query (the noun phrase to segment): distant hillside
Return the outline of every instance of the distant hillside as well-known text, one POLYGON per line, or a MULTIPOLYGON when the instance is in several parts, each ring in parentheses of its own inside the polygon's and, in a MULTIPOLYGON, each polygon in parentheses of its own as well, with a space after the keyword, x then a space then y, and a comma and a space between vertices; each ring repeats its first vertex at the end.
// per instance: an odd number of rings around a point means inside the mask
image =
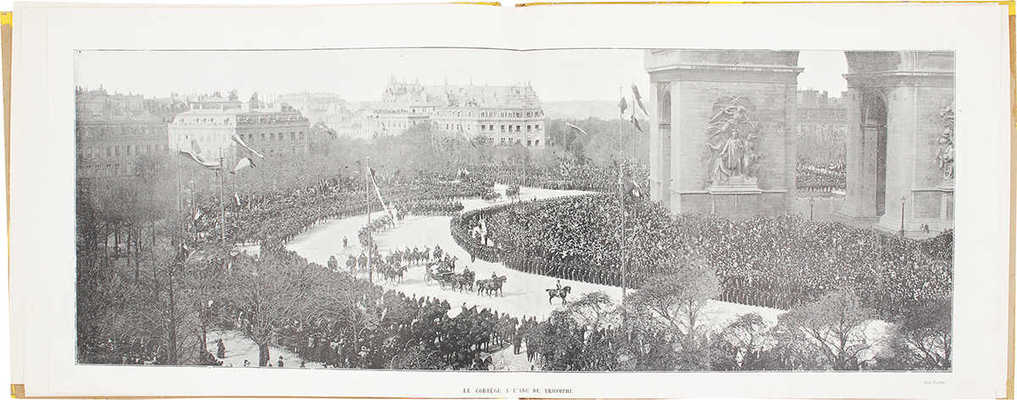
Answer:
POLYGON ((552 119, 584 119, 592 117, 606 120, 617 119, 619 114, 618 105, 616 101, 604 100, 589 100, 585 101, 550 101, 542 102, 543 109, 546 116, 552 119))

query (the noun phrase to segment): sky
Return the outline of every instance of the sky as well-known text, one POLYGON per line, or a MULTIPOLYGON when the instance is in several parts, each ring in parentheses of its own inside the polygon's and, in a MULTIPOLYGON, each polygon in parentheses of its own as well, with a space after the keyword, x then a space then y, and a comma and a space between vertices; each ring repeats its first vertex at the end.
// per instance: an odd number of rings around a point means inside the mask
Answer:
MULTIPOLYGON (((302 50, 286 51, 81 51, 76 56, 75 85, 92 89, 101 86, 112 92, 143 94, 147 97, 164 97, 172 93, 193 94, 236 89, 243 99, 256 92, 263 96, 305 91, 335 93, 350 101, 378 101, 390 78, 427 84, 531 84, 542 101, 597 100, 617 100, 620 90, 634 84, 647 94, 648 77, 643 64, 644 50, 605 49, 521 51, 485 49, 417 49, 302 50)), ((801 51, 798 65, 805 68, 799 79, 799 89, 827 90, 834 96, 847 88, 842 75, 847 68, 843 53, 838 51, 801 51)))

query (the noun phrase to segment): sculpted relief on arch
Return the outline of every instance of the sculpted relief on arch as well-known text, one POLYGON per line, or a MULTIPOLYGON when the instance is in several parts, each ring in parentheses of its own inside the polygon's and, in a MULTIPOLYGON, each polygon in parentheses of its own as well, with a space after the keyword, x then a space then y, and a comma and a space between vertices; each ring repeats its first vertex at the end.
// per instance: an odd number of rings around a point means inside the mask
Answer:
POLYGON ((755 186, 757 182, 758 163, 760 156, 757 147, 760 130, 760 126, 755 116, 756 108, 748 98, 737 96, 723 96, 715 102, 712 109, 712 116, 707 125, 706 133, 707 137, 706 146, 710 152, 709 175, 710 184, 714 186, 733 185, 743 186, 748 185, 755 186))

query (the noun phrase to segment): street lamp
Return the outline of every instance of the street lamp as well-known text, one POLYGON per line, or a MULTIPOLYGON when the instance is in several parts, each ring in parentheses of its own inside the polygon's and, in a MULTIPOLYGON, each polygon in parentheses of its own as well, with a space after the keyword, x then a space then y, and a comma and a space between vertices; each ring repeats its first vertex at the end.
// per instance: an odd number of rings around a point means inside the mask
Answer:
POLYGON ((904 237, 905 231, 905 205, 906 197, 902 195, 900 199, 901 201, 901 214, 900 235, 904 237))
POLYGON ((815 198, 812 196, 809 197, 810 211, 810 221, 812 221, 814 217, 814 206, 815 198))

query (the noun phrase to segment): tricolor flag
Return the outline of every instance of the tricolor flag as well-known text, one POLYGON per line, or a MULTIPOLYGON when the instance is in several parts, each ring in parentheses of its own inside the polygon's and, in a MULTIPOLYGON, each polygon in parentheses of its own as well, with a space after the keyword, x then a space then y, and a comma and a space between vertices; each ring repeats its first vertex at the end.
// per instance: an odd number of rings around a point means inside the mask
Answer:
POLYGON ((252 168, 256 167, 256 165, 251 158, 246 157, 239 160, 235 167, 230 171, 231 174, 235 174, 241 170, 249 167, 252 168))
POLYGON ((566 122, 566 126, 573 129, 577 131, 583 135, 588 135, 588 133, 586 131, 579 127, 573 124, 566 122))
POLYGON ((232 140, 239 145, 252 153, 256 156, 260 158, 264 159, 264 156, 246 144, 238 134, 234 133, 231 137, 232 140))
POLYGON ((626 99, 623 95, 620 100, 618 105, 620 110, 620 115, 622 115, 623 116, 628 108, 628 104, 626 99))

